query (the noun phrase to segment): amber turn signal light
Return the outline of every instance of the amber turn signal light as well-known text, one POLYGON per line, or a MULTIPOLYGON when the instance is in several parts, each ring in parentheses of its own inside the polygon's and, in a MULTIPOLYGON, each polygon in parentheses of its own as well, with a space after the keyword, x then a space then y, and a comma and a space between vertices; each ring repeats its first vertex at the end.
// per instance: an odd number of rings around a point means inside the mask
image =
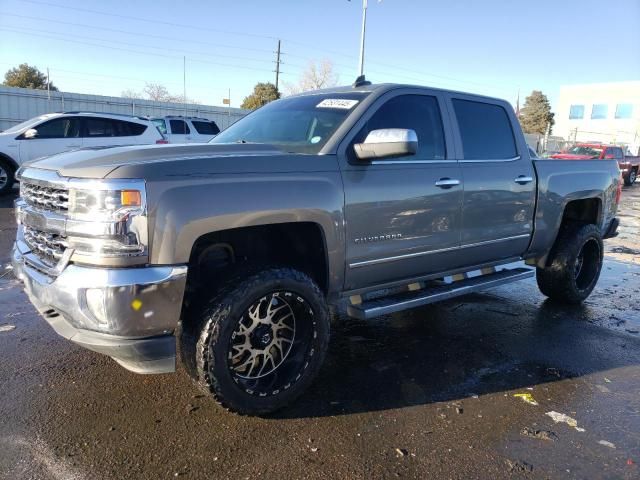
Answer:
POLYGON ((141 206, 141 195, 140 191, 134 190, 122 190, 121 193, 121 206, 141 206))

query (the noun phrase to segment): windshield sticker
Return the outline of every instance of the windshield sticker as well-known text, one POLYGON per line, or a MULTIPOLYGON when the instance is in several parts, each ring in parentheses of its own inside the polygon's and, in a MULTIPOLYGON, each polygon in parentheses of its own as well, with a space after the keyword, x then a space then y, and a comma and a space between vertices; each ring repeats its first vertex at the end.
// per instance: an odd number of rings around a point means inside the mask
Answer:
POLYGON ((319 136, 315 136, 311 138, 310 141, 313 144, 315 144, 321 141, 321 137, 319 136))
POLYGON ((342 99, 325 99, 319 103, 315 108, 325 108, 346 109, 350 109, 354 107, 360 100, 342 99))

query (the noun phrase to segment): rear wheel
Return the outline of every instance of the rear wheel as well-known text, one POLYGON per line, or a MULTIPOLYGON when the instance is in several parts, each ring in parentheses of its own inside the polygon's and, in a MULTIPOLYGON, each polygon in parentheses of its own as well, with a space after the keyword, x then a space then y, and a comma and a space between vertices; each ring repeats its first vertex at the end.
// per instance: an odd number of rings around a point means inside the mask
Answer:
POLYGON ((593 224, 581 225, 566 226, 556 240, 546 267, 542 268, 537 268, 536 275, 538 286, 542 293, 552 299, 565 303, 576 304, 580 303, 589 296, 596 284, 601 271, 603 259, 603 243, 599 229, 593 224))
POLYGON ((13 185, 14 181, 14 171, 12 167, 4 158, 0 158, 0 195, 6 193, 10 191, 13 185))
POLYGON ((295 270, 273 268, 231 282, 211 300, 201 316, 199 334, 195 348, 197 381, 201 387, 213 394, 219 403, 233 411, 244 414, 265 414, 283 407, 290 403, 308 387, 318 373, 326 352, 329 336, 329 316, 323 295, 313 281, 306 275, 295 270))

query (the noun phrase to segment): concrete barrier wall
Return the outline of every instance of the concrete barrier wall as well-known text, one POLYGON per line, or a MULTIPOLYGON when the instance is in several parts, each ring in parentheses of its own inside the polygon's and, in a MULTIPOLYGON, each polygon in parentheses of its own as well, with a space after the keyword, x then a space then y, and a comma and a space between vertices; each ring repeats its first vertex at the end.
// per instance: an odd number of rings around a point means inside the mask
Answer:
POLYGON ((114 113, 154 117, 168 115, 177 115, 196 116, 214 120, 220 128, 224 129, 248 113, 248 111, 243 109, 193 104, 185 104, 96 95, 91 95, 63 92, 52 92, 48 94, 46 90, 40 90, 17 88, 0 86, 0 130, 4 130, 27 119, 46 113, 69 111, 80 111, 114 113))

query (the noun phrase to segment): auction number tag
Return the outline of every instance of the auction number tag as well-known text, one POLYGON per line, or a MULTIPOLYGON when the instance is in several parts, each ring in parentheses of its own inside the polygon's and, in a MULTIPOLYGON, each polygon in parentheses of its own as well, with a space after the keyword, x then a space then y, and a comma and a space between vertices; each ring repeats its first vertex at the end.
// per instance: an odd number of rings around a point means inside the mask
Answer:
POLYGON ((344 99, 324 99, 315 107, 319 108, 323 108, 346 109, 350 109, 354 107, 359 101, 358 100, 344 99))

